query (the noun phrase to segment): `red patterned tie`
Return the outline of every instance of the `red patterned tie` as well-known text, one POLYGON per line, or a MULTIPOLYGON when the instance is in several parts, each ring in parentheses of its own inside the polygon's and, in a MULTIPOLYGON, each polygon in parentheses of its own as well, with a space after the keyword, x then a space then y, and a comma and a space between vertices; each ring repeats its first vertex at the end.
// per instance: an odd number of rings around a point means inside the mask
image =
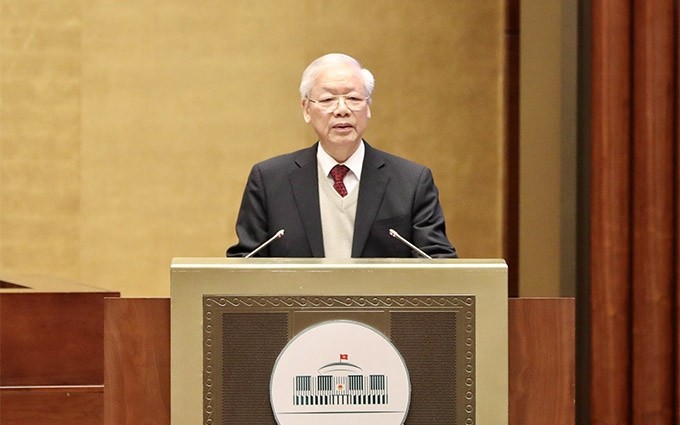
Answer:
POLYGON ((349 170, 348 166, 338 164, 331 169, 330 173, 333 178, 334 182, 333 186, 340 196, 345 197, 348 193, 343 181, 344 176, 346 175, 349 170))

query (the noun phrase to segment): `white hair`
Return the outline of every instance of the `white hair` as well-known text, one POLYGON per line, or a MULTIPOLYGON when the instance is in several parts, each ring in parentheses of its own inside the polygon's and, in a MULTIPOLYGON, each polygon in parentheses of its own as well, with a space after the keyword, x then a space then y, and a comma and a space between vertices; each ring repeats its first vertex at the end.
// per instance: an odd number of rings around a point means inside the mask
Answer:
POLYGON ((337 53, 331 53, 320 57, 310 63, 304 71, 302 75, 301 83, 299 87, 301 98, 307 98, 313 87, 316 77, 325 69, 339 63, 345 63, 353 65, 358 68, 367 96, 370 98, 375 85, 375 80, 372 74, 368 69, 362 68, 360 63, 355 59, 345 54, 337 53))

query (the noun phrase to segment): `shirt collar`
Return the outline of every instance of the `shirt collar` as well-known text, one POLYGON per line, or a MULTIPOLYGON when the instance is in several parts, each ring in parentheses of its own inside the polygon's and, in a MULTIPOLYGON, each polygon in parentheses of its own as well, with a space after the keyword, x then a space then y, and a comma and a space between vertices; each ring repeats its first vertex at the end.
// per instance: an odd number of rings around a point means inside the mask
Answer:
MULTIPOLYGON (((357 150, 342 164, 346 165, 355 176, 360 180, 365 154, 365 146, 363 140, 362 140, 357 150)), ((319 142, 317 153, 317 160, 325 176, 329 175, 331 170, 338 162, 334 159, 325 151, 319 142)))

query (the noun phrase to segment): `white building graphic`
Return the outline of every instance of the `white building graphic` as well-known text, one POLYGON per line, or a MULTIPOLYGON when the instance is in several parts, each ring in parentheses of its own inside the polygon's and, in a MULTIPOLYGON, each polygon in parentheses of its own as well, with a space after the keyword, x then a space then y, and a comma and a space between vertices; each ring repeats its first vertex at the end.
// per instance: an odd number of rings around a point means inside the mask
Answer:
POLYGON ((403 359, 392 343, 379 331, 363 323, 346 320, 334 320, 319 323, 306 328, 289 341, 280 354, 273 368, 270 385, 270 398, 273 412, 278 425, 347 425, 402 425, 408 412, 411 388, 407 369, 403 359), (339 354, 339 361, 331 361, 339 354))
POLYGON ((387 377, 383 374, 374 374, 364 375, 361 368, 347 361, 349 356, 341 353, 340 361, 328 364, 319 369, 319 374, 315 376, 305 375, 295 377, 293 397, 293 406, 352 405, 356 406, 385 405, 389 403, 387 377))

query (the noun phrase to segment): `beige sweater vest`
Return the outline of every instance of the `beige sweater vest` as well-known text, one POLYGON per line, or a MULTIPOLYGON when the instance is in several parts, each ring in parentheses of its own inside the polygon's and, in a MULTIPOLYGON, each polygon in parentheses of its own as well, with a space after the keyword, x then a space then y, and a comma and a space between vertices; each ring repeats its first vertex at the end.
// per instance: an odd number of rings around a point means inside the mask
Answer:
POLYGON ((336 192, 327 176, 323 175, 319 166, 318 171, 320 209, 325 258, 351 258, 352 244, 359 188, 357 185, 348 195, 343 198, 336 192))

